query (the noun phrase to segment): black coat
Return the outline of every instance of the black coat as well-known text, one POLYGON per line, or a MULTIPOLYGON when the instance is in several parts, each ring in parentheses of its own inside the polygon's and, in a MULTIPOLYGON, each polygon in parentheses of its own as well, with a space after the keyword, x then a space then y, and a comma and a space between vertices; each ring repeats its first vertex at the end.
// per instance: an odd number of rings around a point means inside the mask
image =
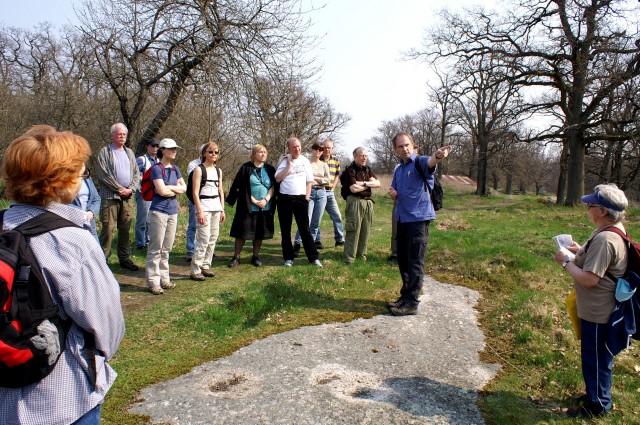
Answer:
MULTIPOLYGON (((236 215, 243 216, 248 215, 251 211, 251 190, 249 180, 252 173, 256 168, 252 161, 242 164, 235 177, 228 194, 226 194, 225 200, 231 207, 238 201, 236 209, 236 215)), ((270 204, 270 209, 264 212, 271 214, 275 214, 276 206, 277 184, 275 177, 275 168, 266 162, 263 166, 270 180, 271 185, 274 189, 273 195, 270 204)))

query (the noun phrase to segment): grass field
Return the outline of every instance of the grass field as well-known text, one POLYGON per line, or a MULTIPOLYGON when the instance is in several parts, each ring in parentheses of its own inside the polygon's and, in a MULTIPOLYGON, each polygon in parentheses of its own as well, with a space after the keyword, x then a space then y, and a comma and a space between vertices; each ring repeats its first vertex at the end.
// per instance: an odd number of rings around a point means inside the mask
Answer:
MULTIPOLYGON (((324 269, 307 266, 304 257, 291 268, 283 268, 278 238, 264 243, 262 257, 266 266, 257 269, 249 264, 250 250, 246 246, 240 266, 230 270, 225 266, 233 251, 233 240, 228 236, 230 221, 223 226, 213 269, 218 276, 203 283, 188 280, 188 265, 184 260, 184 230, 186 226, 186 210, 182 210, 178 235, 171 261, 173 281, 179 286, 162 296, 153 296, 144 289, 144 271, 123 274, 113 255, 110 264, 120 282, 128 332, 112 363, 119 376, 106 401, 103 411, 103 424, 146 424, 145 417, 130 415, 127 410, 141 388, 188 372, 193 366, 227 355, 259 338, 307 325, 349 320, 386 313, 385 303, 397 296, 399 281, 397 269, 385 261, 389 253, 391 203, 382 187, 375 199, 375 218, 369 246, 369 262, 348 267, 342 263, 341 252, 333 246, 333 230, 326 214, 322 224, 323 241, 329 248, 320 252, 324 269)), ((580 368, 579 345, 571 330, 564 306, 564 299, 571 287, 570 277, 551 259, 555 251, 551 237, 560 233, 569 233, 582 244, 592 230, 585 207, 567 208, 554 205, 542 197, 500 195, 482 198, 445 187, 445 206, 432 228, 426 271, 441 282, 466 286, 482 293, 478 308, 487 346, 482 355, 484 361, 501 363, 503 369, 481 394, 479 406, 488 424, 570 424, 583 422, 567 418, 564 414, 569 398, 583 390, 580 368)), ((638 346, 634 346, 616 357, 613 392, 615 406, 608 418, 587 422, 597 424, 640 424, 640 367, 638 346)), ((640 220, 637 209, 629 208, 627 224, 631 234, 640 238, 640 220)), ((134 262, 144 266, 144 253, 136 252, 134 262)), ((234 211, 228 210, 229 221, 234 211)))

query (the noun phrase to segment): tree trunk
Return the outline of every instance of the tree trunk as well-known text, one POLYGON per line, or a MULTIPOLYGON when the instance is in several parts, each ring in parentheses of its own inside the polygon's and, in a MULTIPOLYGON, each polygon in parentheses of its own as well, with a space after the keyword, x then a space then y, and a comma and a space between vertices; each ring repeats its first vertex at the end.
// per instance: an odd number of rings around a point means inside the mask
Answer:
POLYGON ((566 186, 567 172, 568 150, 568 146, 566 142, 563 142, 563 148, 560 156, 559 167, 559 173, 557 186, 556 193, 556 205, 563 205, 566 197, 566 186))
POLYGON ((510 195, 512 192, 513 176, 512 174, 508 174, 506 180, 505 190, 505 194, 510 195))
POLYGON ((584 194, 584 175, 585 145, 581 132, 574 130, 567 130, 568 157, 567 178, 567 196, 565 200, 565 205, 570 206, 575 206, 580 204, 582 195, 584 194))
POLYGON ((477 175, 477 186, 476 193, 477 195, 486 196, 487 194, 487 156, 488 142, 484 140, 479 140, 478 164, 477 175))

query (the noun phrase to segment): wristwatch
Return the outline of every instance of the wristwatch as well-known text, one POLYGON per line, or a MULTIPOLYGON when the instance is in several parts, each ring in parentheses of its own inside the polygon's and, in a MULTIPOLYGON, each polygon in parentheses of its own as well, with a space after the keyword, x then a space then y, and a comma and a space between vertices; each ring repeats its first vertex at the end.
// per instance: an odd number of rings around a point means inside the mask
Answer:
POLYGON ((567 265, 573 261, 568 259, 566 260, 562 263, 562 267, 565 268, 566 268, 567 265))

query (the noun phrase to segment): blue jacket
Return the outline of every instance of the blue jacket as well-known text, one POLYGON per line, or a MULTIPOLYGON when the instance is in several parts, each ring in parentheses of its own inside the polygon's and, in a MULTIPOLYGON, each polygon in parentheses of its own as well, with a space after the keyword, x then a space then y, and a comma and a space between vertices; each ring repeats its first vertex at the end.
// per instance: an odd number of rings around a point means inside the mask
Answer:
MULTIPOLYGON (((83 184, 86 183, 89 190, 89 195, 87 203, 87 209, 84 211, 92 211, 94 217, 90 224, 90 230, 97 240, 98 238, 96 226, 96 218, 100 211, 101 198, 93 181, 91 177, 86 178, 88 179, 83 180, 83 184)), ((77 196, 72 203, 72 205, 78 208, 81 208, 81 204, 79 199, 77 196)))

